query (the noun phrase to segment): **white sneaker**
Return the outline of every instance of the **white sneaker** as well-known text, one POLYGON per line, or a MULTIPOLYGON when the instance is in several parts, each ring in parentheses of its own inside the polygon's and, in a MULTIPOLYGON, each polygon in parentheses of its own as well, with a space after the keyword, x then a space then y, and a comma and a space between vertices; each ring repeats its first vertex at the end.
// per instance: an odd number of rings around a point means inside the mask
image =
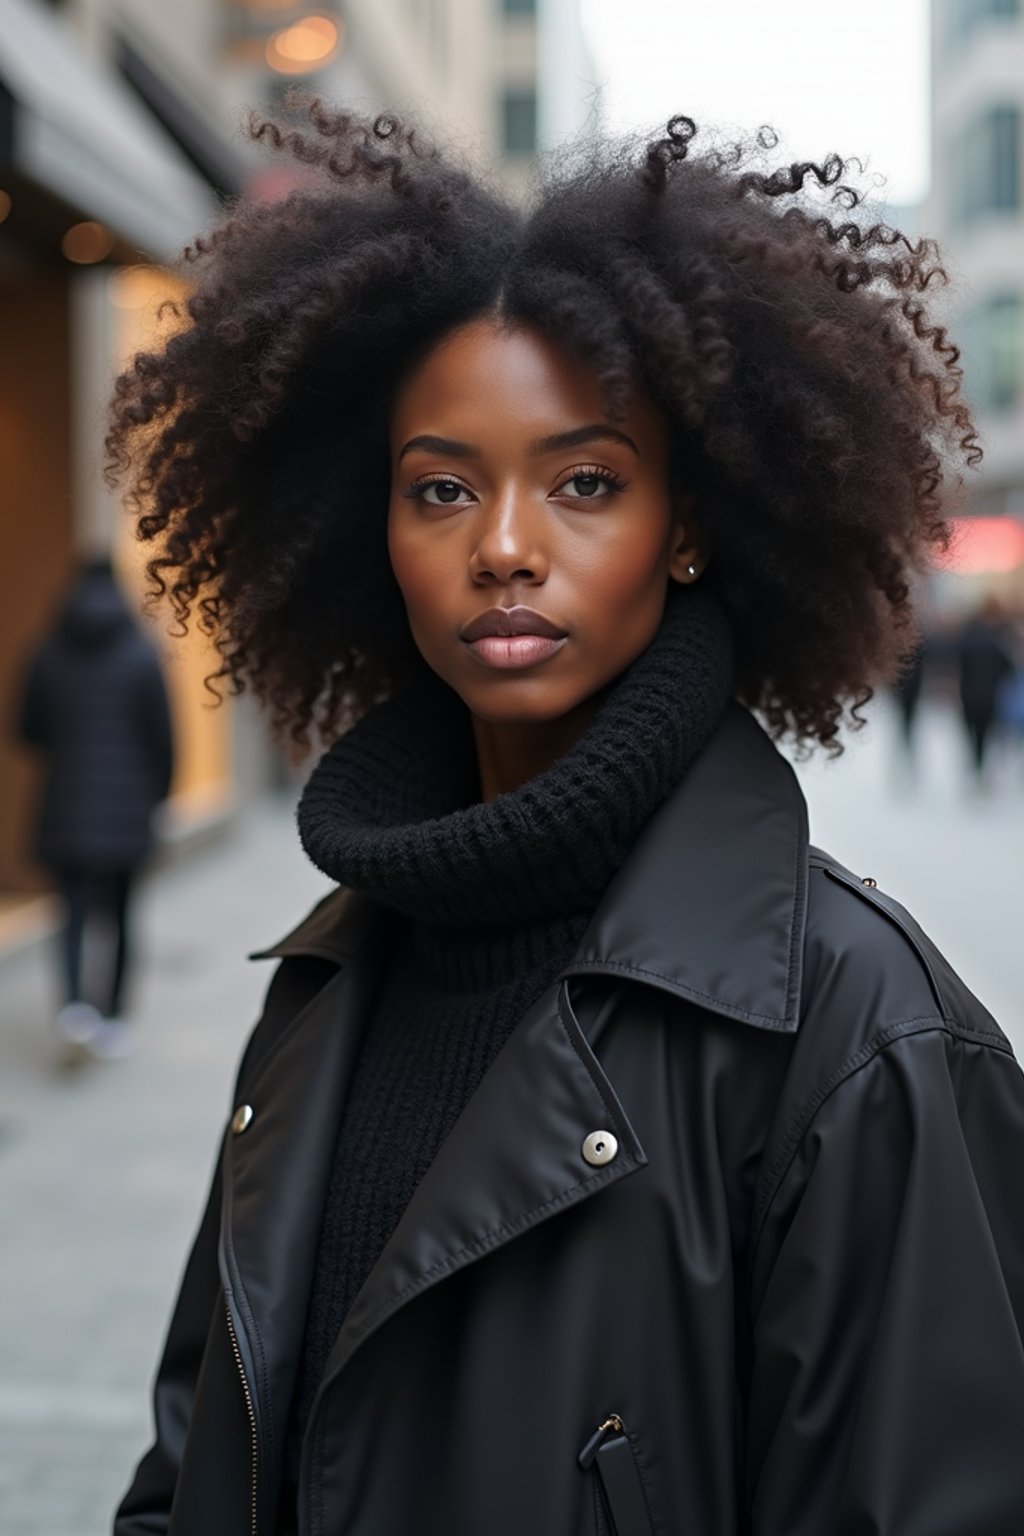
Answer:
POLYGON ((89 1052, 99 1026, 102 1022, 102 1016, 93 1005, 83 1001, 74 1001, 62 1007, 54 1022, 54 1032, 61 1050, 61 1063, 70 1066, 80 1064, 89 1052))
POLYGON ((74 1001, 64 1006, 57 1016, 54 1026, 55 1033, 62 1042, 75 1045, 86 1045, 95 1034, 101 1019, 100 1013, 92 1004, 82 1001, 74 1001))
POLYGON ((99 1017, 96 1030, 88 1042, 86 1048, 91 1055, 99 1059, 108 1060, 122 1059, 132 1054, 136 1043, 134 1029, 126 1020, 118 1017, 99 1017))

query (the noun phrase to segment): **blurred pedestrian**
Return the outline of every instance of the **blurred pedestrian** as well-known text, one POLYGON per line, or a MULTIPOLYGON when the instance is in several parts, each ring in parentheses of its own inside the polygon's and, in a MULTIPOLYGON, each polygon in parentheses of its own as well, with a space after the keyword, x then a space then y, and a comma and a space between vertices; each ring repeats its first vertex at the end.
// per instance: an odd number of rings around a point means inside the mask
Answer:
POLYGON ((1024 766, 1022 755, 1024 748, 1024 610, 1020 607, 1008 607, 1005 616, 1009 649, 1015 669, 1005 680, 1000 690, 998 705, 999 727, 1005 731, 1017 763, 1024 766))
POLYGON ((156 650, 133 618, 107 559, 95 559, 81 569, 64 600, 53 628, 32 656, 24 678, 18 727, 22 741, 43 755, 44 777, 35 830, 35 854, 52 874, 66 909, 60 949, 64 1001, 54 1024, 59 1041, 68 1049, 108 1057, 126 1054, 133 1040, 121 1011, 132 964, 132 907, 138 872, 151 848, 153 812, 168 793, 172 768, 172 733, 168 699, 156 650), (101 929, 107 929, 107 944, 95 943, 101 929))
POLYGON ((989 595, 962 629, 958 645, 959 697, 975 784, 980 788, 985 788, 988 756, 994 728, 999 718, 1001 696, 1015 669, 1008 630, 1001 606, 995 597, 989 595))
POLYGON ((892 692, 898 715, 899 731, 900 767, 908 780, 914 776, 916 766, 915 743, 915 731, 925 671, 925 644, 923 639, 904 660, 892 686, 892 692))

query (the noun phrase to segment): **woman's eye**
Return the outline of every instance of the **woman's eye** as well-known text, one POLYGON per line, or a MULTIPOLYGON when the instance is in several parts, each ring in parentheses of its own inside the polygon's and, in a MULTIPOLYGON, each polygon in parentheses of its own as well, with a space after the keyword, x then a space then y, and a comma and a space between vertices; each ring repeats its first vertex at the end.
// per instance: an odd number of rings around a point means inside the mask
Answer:
POLYGON ((431 505, 451 506, 459 503, 460 496, 468 496, 468 493, 460 483, 454 481, 438 480, 422 485, 418 488, 418 493, 424 501, 431 505))
POLYGON ((622 486, 608 475, 594 471, 579 471, 564 481, 558 489, 576 499, 584 500, 591 499, 602 499, 622 486))

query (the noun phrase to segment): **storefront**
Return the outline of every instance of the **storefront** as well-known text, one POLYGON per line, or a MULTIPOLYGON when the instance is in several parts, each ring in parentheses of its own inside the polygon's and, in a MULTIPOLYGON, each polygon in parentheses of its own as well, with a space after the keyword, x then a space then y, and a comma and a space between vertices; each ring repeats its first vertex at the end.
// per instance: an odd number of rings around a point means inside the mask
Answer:
MULTIPOLYGON (((182 294, 181 278, 168 268, 188 240, 217 214, 217 192, 179 140, 164 131, 121 74, 87 54, 53 13, 29 0, 0 0, 0 413, 0 704, 6 725, 0 741, 0 918, 19 894, 40 889, 40 877, 25 854, 36 767, 8 736, 19 674, 28 648, 50 618, 77 558, 110 550, 129 590, 142 595, 144 557, 101 474, 104 409, 118 366, 151 337, 159 302, 182 294)), ((208 644, 166 642, 166 618, 154 630, 165 654, 177 728, 177 763, 170 824, 177 832, 223 820, 234 800, 230 705, 210 711, 202 679, 217 666, 208 644)), ((227 147, 218 164, 231 162, 227 147)))

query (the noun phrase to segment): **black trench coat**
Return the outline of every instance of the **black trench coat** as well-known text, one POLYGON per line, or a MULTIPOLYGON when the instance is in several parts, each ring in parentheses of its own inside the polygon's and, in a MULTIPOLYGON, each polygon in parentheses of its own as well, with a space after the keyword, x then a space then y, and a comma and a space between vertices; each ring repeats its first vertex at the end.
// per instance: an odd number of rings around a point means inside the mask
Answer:
MULTIPOLYGON (((524 1016, 435 1159, 346 1318, 311 1416, 303 1457, 299 1520, 303 1536, 846 1536, 1017 1536, 1024 1532, 1024 1082, 1004 1035, 899 905, 807 845, 805 806, 791 770, 746 713, 735 707, 680 787, 651 820, 607 894, 566 974, 524 1016)), ((280 961, 244 1060, 210 1202, 186 1271, 155 1389, 157 1435, 116 1517, 116 1536, 271 1536, 286 1423, 339 1114, 387 929, 380 913, 352 893, 336 892, 270 954, 280 961)))

